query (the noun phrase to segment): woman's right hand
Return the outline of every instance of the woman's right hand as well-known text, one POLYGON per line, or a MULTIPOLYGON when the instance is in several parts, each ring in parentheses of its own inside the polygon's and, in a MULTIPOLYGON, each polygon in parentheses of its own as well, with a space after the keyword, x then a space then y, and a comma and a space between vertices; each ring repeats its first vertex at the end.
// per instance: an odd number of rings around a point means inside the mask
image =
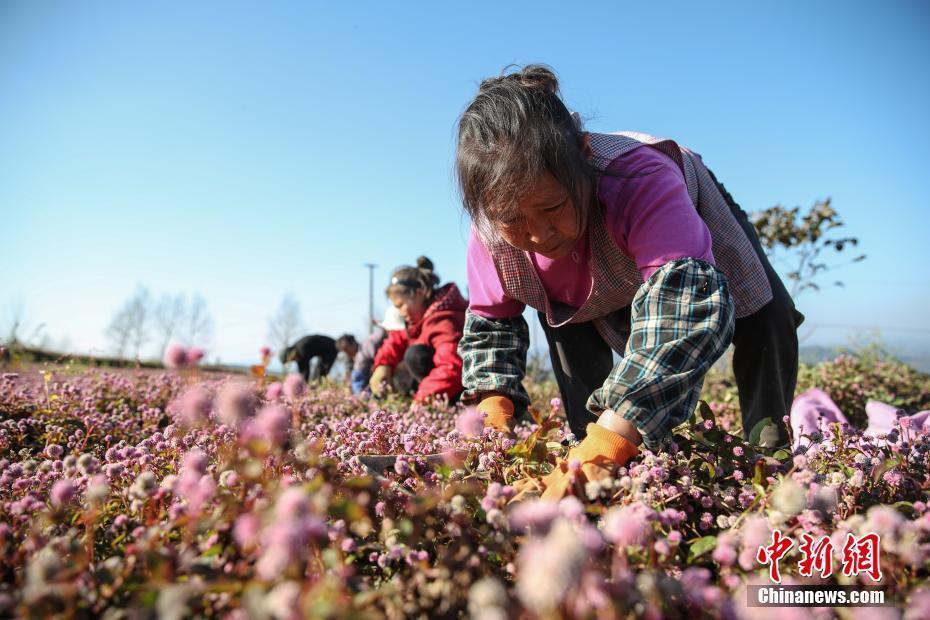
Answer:
POLYGON ((476 408, 486 415, 484 422, 485 426, 494 428, 506 434, 512 434, 515 425, 514 414, 514 406, 512 401, 508 397, 498 394, 490 394, 484 396, 476 408))
POLYGON ((382 396, 390 386, 393 372, 391 367, 386 365, 381 365, 376 367, 373 371, 369 382, 369 386, 372 392, 376 396, 382 396))

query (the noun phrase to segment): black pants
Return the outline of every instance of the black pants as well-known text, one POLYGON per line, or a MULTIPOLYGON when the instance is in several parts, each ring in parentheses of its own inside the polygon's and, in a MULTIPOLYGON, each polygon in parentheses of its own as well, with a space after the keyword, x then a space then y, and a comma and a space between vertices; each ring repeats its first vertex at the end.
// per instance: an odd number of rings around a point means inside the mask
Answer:
MULTIPOLYGON (((436 351, 428 345, 412 345, 407 348, 403 360, 395 369, 394 386, 399 393, 412 393, 416 391, 421 381, 427 377, 434 368, 433 359, 436 351)), ((459 401, 460 393, 449 398, 449 404, 454 404, 459 401)))
MULTIPOLYGON (((763 265, 773 293, 773 299, 755 314, 735 320, 733 367, 737 386, 745 436, 763 419, 770 418, 779 430, 778 445, 788 444, 787 428, 783 421, 793 401, 798 369, 798 342, 796 329, 805 318, 797 311, 787 290, 765 255, 754 228, 745 213, 721 184, 713 178, 752 244, 763 265)), ((586 425, 598 418, 586 408, 586 401, 593 391, 602 385, 613 367, 613 354, 592 323, 571 324, 558 328, 551 328, 541 312, 539 318, 549 344, 551 364, 559 387, 571 430, 580 439, 586 435, 586 425)), ((619 327, 630 324, 630 308, 626 307, 606 318, 619 327)))
POLYGON ((328 376, 329 373, 336 359, 336 355, 325 354, 316 356, 312 358, 301 358, 296 360, 299 372, 303 377, 306 382, 319 379, 328 376), (311 376, 312 359, 317 359, 317 365, 314 369, 313 376, 311 376))
POLYGON ((392 385, 395 391, 401 394, 413 394, 417 389, 419 384, 432 370, 434 366, 433 361, 434 349, 426 345, 411 345, 407 348, 403 360, 395 367, 392 385))

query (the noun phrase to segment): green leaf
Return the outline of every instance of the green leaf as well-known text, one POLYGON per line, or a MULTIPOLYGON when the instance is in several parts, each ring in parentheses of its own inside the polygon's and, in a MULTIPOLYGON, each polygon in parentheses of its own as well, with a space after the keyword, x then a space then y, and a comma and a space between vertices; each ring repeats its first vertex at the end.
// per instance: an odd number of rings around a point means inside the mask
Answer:
POLYGON ((202 555, 204 557, 212 557, 218 555, 222 550, 223 546, 221 543, 217 543, 205 551, 202 555))
POLYGON ((702 556, 715 547, 717 543, 717 536, 705 536, 696 540, 690 545, 688 558, 690 562, 702 556))
POLYGON ((764 418, 757 423, 750 432, 748 440, 751 445, 755 446, 772 448, 778 444, 779 437, 778 428, 775 423, 771 418, 764 418))
POLYGON ((884 473, 892 469, 901 463, 901 458, 896 456, 885 461, 874 468, 872 475, 873 482, 876 482, 880 480, 884 473))
POLYGON ((775 451, 772 457, 780 461, 785 461, 790 460, 792 455, 790 451, 783 449, 775 451))
POLYGON ((716 478, 716 470, 715 466, 710 463, 704 460, 701 465, 702 469, 706 470, 711 480, 716 478))
POLYGON ((701 417, 704 421, 709 421, 714 422, 715 418, 713 412, 707 402, 700 400, 698 406, 698 410, 701 417))
POLYGON ((762 485, 762 483, 766 478, 765 464, 763 460, 760 460, 755 463, 754 470, 754 474, 751 482, 755 485, 762 485))

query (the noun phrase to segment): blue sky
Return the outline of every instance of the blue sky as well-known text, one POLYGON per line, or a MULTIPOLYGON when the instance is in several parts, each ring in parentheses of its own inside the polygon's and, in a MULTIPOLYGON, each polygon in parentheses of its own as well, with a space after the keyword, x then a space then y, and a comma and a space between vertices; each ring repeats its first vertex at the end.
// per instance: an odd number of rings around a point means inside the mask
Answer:
POLYGON ((930 11, 923 2, 500 3, 353 2, 330 6, 306 2, 10 2, 0 4, 0 271, 0 330, 12 304, 25 306, 28 320, 74 351, 106 350, 105 327, 122 302, 143 284, 154 294, 201 292, 217 325, 208 358, 246 363, 267 340, 267 321, 288 291, 298 297, 310 332, 364 332, 367 313, 367 261, 377 263, 376 290, 381 291, 393 268, 426 253, 443 278, 464 284, 466 228, 451 176, 455 121, 483 79, 511 63, 545 62, 559 73, 565 98, 594 131, 637 130, 672 138, 700 153, 747 211, 778 204, 807 207, 828 195, 869 259, 835 272, 847 287, 802 295, 797 301, 814 331, 804 333, 808 343, 844 343, 854 326, 880 326, 888 343, 930 348, 930 327, 923 320, 930 301, 930 211, 926 203, 930 38, 930 11))

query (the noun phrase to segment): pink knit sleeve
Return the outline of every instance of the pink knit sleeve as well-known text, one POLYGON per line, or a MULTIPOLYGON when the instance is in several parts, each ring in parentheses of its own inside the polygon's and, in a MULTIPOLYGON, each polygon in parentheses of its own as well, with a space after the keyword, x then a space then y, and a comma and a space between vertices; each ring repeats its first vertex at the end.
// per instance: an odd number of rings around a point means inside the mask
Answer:
POLYGON ((663 265, 671 260, 688 257, 697 258, 715 264, 712 252, 712 242, 709 230, 698 214, 689 196, 682 172, 671 158, 653 148, 645 146, 636 149, 614 160, 599 181, 598 190, 599 199, 604 206, 607 226, 619 249, 634 259, 645 281, 663 265))
POLYGON ((521 314, 526 306, 522 303, 508 296, 504 291, 492 258, 487 250, 478 238, 476 233, 473 229, 468 243, 467 258, 467 272, 469 308, 474 313, 486 318, 498 319, 515 317, 521 314))

